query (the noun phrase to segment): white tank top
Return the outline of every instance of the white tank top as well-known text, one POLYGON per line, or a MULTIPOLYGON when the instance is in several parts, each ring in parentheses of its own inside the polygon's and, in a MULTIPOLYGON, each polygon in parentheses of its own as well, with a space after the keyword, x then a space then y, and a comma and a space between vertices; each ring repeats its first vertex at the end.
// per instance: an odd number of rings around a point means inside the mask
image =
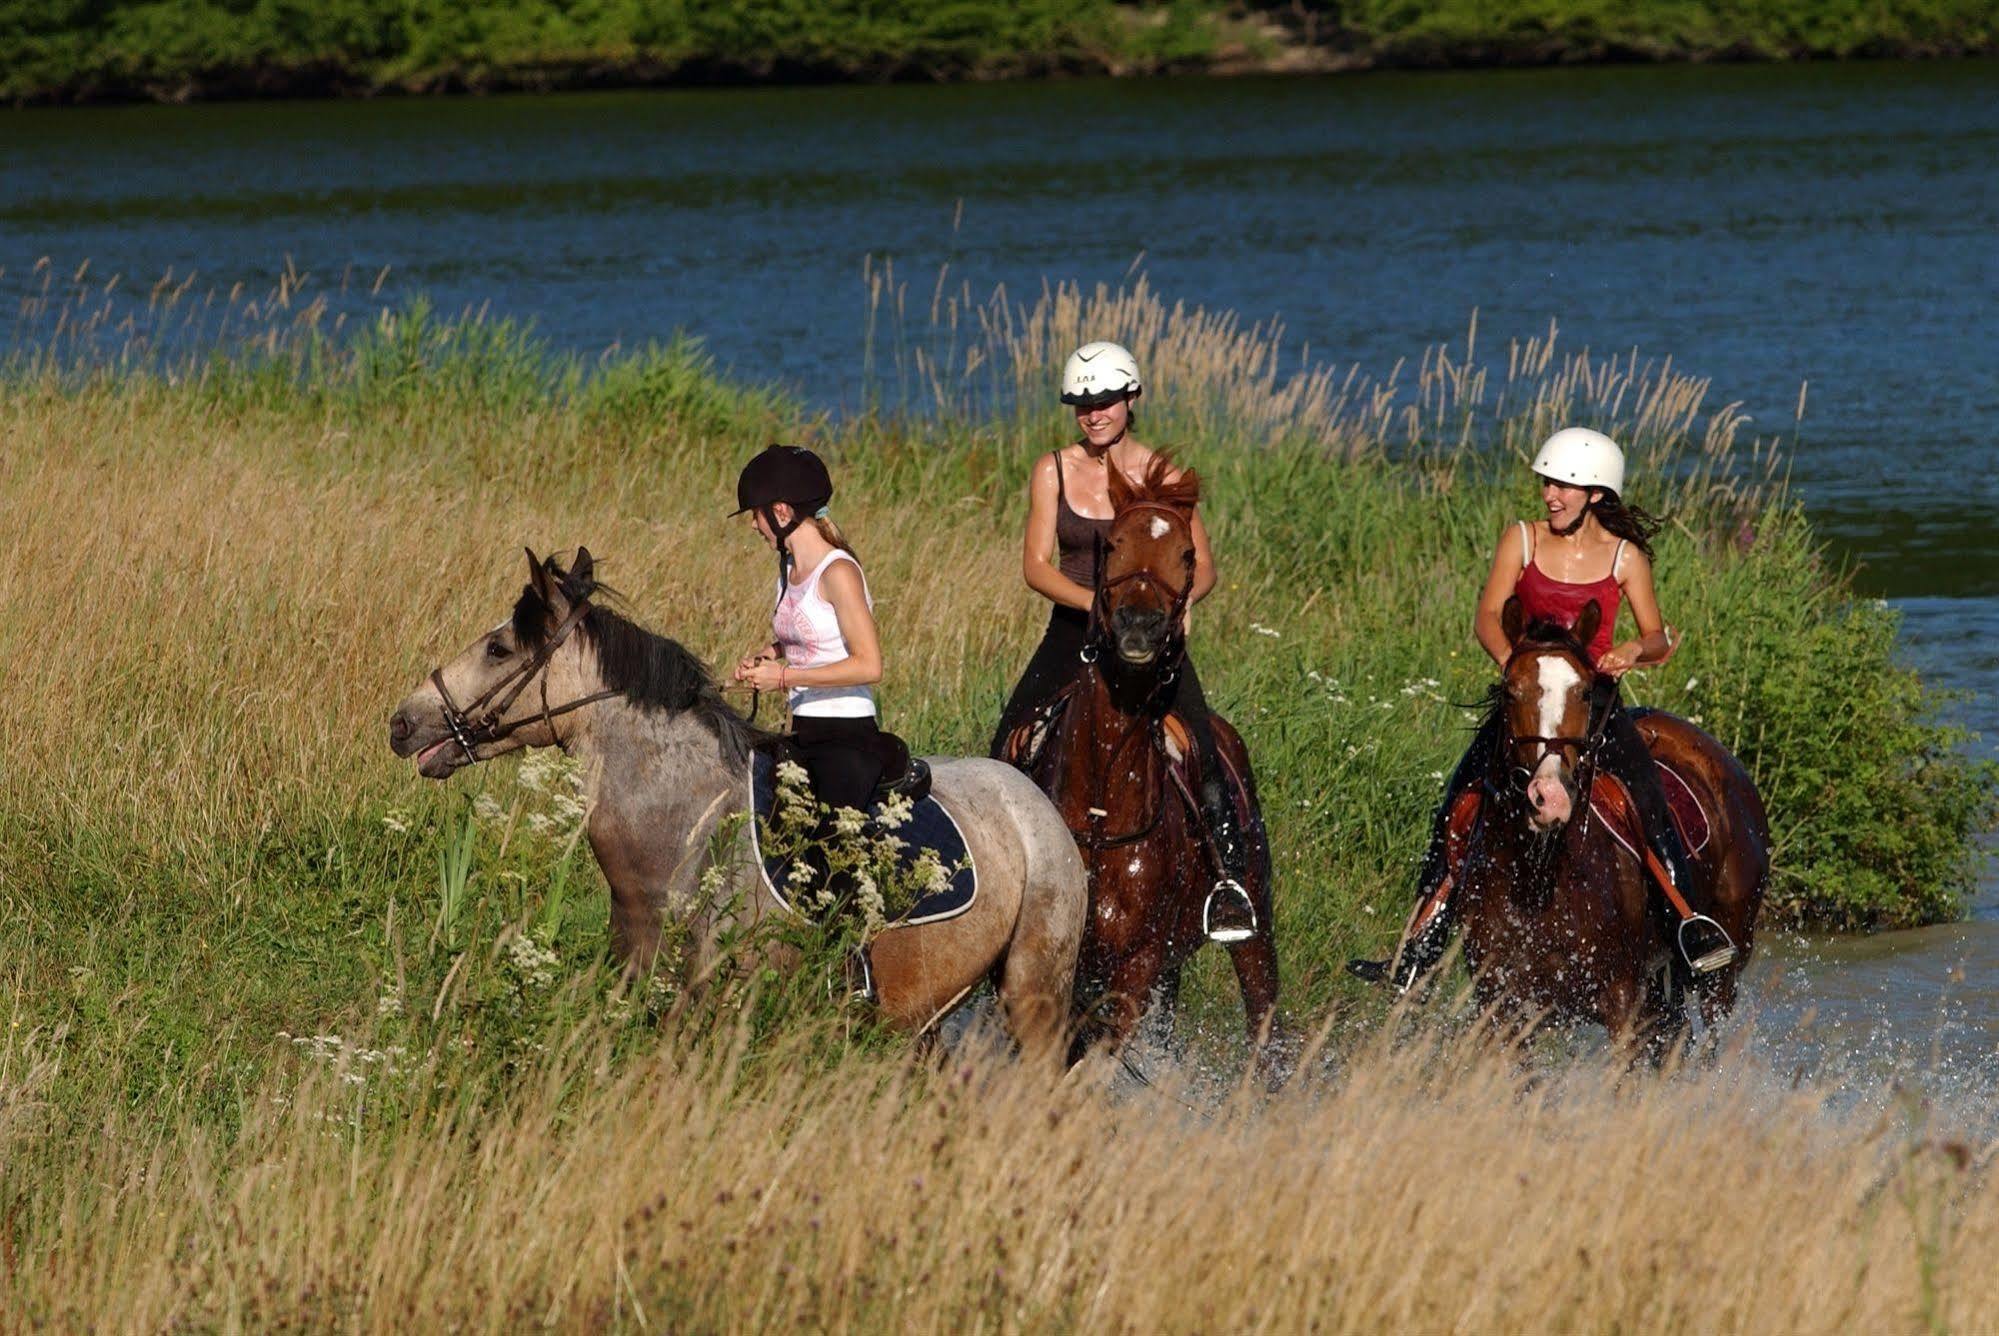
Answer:
MULTIPOLYGON (((849 658, 849 650, 839 628, 836 610, 818 591, 824 572, 838 559, 853 563, 862 579, 864 595, 871 611, 873 602, 858 562, 846 551, 835 548, 801 581, 784 584, 773 614, 773 637, 790 666, 798 668, 822 667, 849 658)), ((868 685, 790 687, 787 703, 794 715, 825 717, 868 717, 877 714, 872 691, 868 685)))

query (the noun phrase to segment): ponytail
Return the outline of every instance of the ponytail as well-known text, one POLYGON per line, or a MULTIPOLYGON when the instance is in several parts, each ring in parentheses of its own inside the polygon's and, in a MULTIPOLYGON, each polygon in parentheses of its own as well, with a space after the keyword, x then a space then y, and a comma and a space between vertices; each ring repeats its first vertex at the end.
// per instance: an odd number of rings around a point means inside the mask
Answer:
POLYGON ((809 521, 824 540, 832 546, 857 558, 854 548, 837 524, 828 516, 822 514, 813 516, 809 521))
POLYGON ((1589 506, 1599 523, 1606 531, 1636 547, 1651 561, 1655 556, 1651 540, 1662 527, 1665 520, 1638 507, 1625 504, 1616 492, 1601 488, 1601 496, 1589 506))

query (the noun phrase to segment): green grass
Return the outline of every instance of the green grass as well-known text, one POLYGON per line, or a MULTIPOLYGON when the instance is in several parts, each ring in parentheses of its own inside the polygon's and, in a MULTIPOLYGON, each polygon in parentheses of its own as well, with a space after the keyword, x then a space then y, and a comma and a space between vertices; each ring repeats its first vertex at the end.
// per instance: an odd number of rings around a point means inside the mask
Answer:
POLYGON ((468 6, 437 0, 23 0, 0 12, 0 100, 33 101, 475 90, 729 81, 949 79, 1257 67, 1268 60, 1311 68, 1565 62, 1616 59, 1783 59, 1991 52, 1999 41, 1999 19, 1982 0, 1735 0, 1731 2, 1551 0, 1496 5, 1469 0, 1417 5, 1395 0, 1312 0, 1226 4, 1216 0, 1019 0, 755 1, 723 5, 582 4, 569 0, 500 0, 468 6))

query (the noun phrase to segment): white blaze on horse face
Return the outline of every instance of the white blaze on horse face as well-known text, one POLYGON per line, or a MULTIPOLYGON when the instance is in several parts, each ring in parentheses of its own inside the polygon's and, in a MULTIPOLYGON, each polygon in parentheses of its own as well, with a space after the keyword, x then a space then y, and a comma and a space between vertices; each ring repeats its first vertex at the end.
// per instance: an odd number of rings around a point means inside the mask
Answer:
POLYGON ((1169 533, 1171 526, 1165 518, 1155 514, 1150 520, 1149 527, 1150 536, 1155 540, 1163 539, 1169 533))
POLYGON ((1575 666, 1566 656, 1550 654, 1542 657, 1537 664, 1539 689, 1539 732, 1544 738, 1557 736, 1571 691, 1580 688, 1581 677, 1575 666))
MULTIPOLYGON (((1544 739, 1559 736, 1563 717, 1572 693, 1582 688, 1582 678, 1575 664, 1565 656, 1549 654, 1542 657, 1537 664, 1539 689, 1538 710, 1538 732, 1544 739)), ((1560 780, 1561 751, 1543 743, 1547 749, 1536 764, 1527 794, 1534 807, 1533 823, 1540 828, 1561 824, 1570 816, 1569 795, 1560 780)))

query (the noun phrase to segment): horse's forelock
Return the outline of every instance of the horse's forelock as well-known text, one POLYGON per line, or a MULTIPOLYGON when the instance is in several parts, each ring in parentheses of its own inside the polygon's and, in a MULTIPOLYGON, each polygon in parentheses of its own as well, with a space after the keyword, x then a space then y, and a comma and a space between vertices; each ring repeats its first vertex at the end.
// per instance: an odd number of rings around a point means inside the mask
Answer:
POLYGON ((1577 654, 1587 666, 1590 662, 1586 647, 1577 636, 1573 627, 1545 618, 1538 618, 1526 626, 1514 646, 1515 653, 1535 649, 1555 649, 1577 654))
POLYGON ((1151 504, 1191 511, 1200 499, 1199 475, 1192 469, 1182 471, 1177 478, 1172 477, 1175 467, 1170 457, 1163 451, 1154 454, 1142 478, 1133 481, 1116 468, 1109 469, 1109 489, 1114 515, 1136 504, 1151 504))

